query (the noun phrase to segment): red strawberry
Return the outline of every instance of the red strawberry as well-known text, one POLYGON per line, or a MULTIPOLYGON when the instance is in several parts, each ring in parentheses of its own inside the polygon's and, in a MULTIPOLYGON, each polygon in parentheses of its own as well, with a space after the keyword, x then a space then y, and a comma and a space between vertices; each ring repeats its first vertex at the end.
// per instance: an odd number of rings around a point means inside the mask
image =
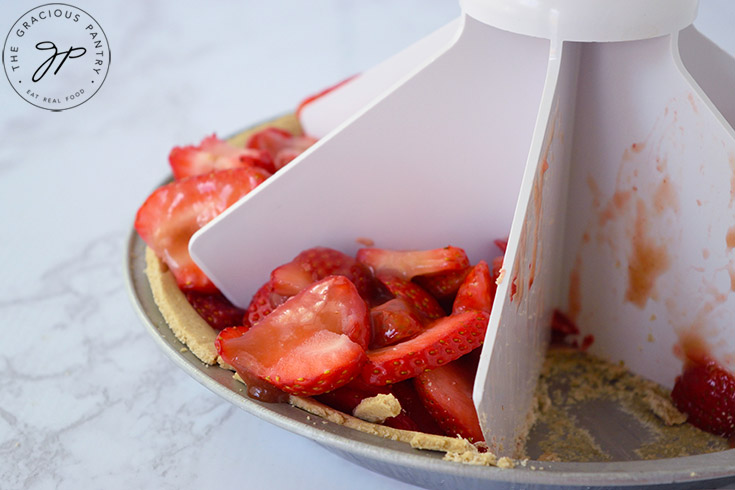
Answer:
POLYGON ((466 269, 470 264, 466 254, 461 248, 449 246, 441 249, 409 251, 398 251, 375 248, 364 248, 359 250, 357 254, 357 260, 366 265, 376 274, 389 273, 396 275, 406 280, 410 280, 415 276, 466 269))
POLYGON ((462 363, 453 362, 446 365, 421 374, 415 378, 414 384, 423 401, 426 408, 446 434, 451 437, 460 436, 472 442, 484 441, 484 439, 472 398, 474 378, 473 372, 465 368, 462 363))
POLYGON ((436 299, 418 285, 410 281, 401 278, 390 273, 378 273, 376 277, 395 297, 403 299, 419 312, 430 319, 436 319, 445 316, 446 313, 436 299))
POLYGON ((383 425, 398 429, 415 431, 440 435, 444 434, 443 430, 439 427, 424 406, 422 401, 415 389, 411 380, 388 386, 380 386, 370 385, 357 378, 346 385, 333 391, 322 394, 314 397, 320 402, 345 413, 351 414, 362 400, 381 394, 393 394, 398 400, 401 406, 401 413, 384 421, 383 425))
POLYGON ((491 276, 495 285, 499 277, 503 266, 504 256, 498 256, 493 259, 492 263, 492 267, 491 276))
POLYGON ((258 149, 238 148, 225 141, 218 139, 214 134, 203 140, 199 146, 174 147, 169 156, 169 162, 176 180, 196 175, 202 175, 213 171, 246 166, 261 168, 261 172, 265 178, 275 171, 271 156, 266 152, 258 149))
POLYGON ((272 271, 271 278, 274 292, 283 296, 292 296, 317 281, 331 275, 344 275, 353 282, 364 299, 368 300, 373 294, 375 288, 374 281, 368 269, 353 258, 339 251, 324 247, 316 247, 302 252, 290 262, 279 267, 272 271))
POLYGON ((400 415, 385 420, 384 425, 398 429, 418 431, 429 434, 444 435, 444 431, 439 427, 434 419, 426 409, 414 386, 413 381, 409 379, 402 382, 391 385, 391 392, 399 401, 402 409, 400 415))
POLYGON ((245 326, 233 326, 222 329, 215 340, 215 346, 219 352, 221 345, 221 343, 241 336, 249 330, 249 327, 245 326))
POLYGON ((368 352, 368 362, 363 369, 362 374, 364 380, 371 384, 381 385, 395 383, 448 363, 478 347, 483 343, 489 317, 488 313, 476 311, 467 311, 436 320, 417 336, 392 346, 385 347, 368 352))
POLYGON ((401 298, 395 298, 373 308, 370 311, 372 327, 371 348, 377 348, 393 344, 411 337, 423 330, 424 324, 424 318, 411 305, 401 298))
POLYGON ((460 286, 472 268, 468 267, 463 269, 455 271, 451 271, 414 277, 412 280, 424 288, 428 292, 438 300, 443 302, 450 301, 450 305, 460 286))
POLYGON ((682 374, 676 378, 675 384, 671 394, 672 399, 677 408, 688 415, 688 421, 698 428, 711 433, 729 438, 735 437, 735 376, 721 367, 713 360, 704 358, 698 361, 688 361, 682 374))
POLYGON ((255 133, 251 136, 246 144, 246 148, 264 151, 269 155, 274 164, 274 171, 281 168, 316 142, 317 140, 308 136, 295 136, 287 131, 273 127, 269 127, 255 133))
POLYGON ((551 327, 552 333, 557 332, 563 339, 570 335, 578 335, 580 331, 576 324, 565 314, 559 310, 554 310, 552 318, 551 327))
MULTIPOLYGON (((245 371, 241 371, 238 373, 247 386, 246 392, 249 397, 257 399, 264 402, 277 403, 283 403, 288 402, 289 395, 267 382, 245 371)), ((215 341, 215 346, 218 352, 222 352, 222 343, 241 336, 250 329, 244 326, 237 326, 235 327, 228 327, 221 331, 215 341)))
POLYGON ((345 413, 352 414, 354 410, 360 403, 363 399, 373 397, 379 394, 387 394, 391 392, 390 387, 369 385, 359 378, 357 378, 347 384, 337 389, 317 396, 317 400, 329 406, 345 413))
POLYGON ((250 326, 254 325, 260 321, 273 311, 276 307, 283 303, 287 298, 274 292, 272 281, 268 281, 254 295, 245 313, 242 323, 250 326))
POLYGON ((300 118, 301 111, 309 104, 352 80, 356 75, 350 77, 315 94, 308 97, 301 102, 298 106, 296 112, 296 116, 300 118))
POLYGON ((350 382, 360 371, 366 359, 364 349, 369 341, 370 329, 367 307, 352 283, 344 276, 331 276, 316 283, 289 299, 240 337, 222 340, 217 349, 222 358, 239 372, 247 372, 267 381, 287 393, 305 396, 315 395, 336 389, 350 382))
POLYGON ((490 313, 493 301, 495 289, 495 284, 492 279, 488 264, 484 261, 480 261, 477 265, 474 266, 458 290, 453 306, 452 313, 457 313, 469 310, 478 310, 490 313))
POLYGON ((141 237, 167 265, 174 275, 180 288, 184 290, 191 289, 206 292, 216 292, 217 289, 193 261, 188 252, 189 238, 199 229, 266 179, 261 172, 254 170, 250 167, 224 170, 200 176, 191 177, 162 186, 152 193, 137 212, 135 227, 141 237))
POLYGON ((201 317, 212 327, 218 330, 221 330, 227 327, 241 325, 243 317, 244 310, 233 305, 225 296, 220 293, 202 293, 194 291, 186 291, 185 295, 188 301, 201 317))

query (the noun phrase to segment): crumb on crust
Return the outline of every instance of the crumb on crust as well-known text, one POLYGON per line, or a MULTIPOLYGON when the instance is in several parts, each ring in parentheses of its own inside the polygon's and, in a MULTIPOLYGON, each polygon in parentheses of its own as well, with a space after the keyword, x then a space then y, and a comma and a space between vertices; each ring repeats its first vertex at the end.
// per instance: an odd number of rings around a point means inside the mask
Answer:
POLYGON ((368 422, 381 423, 387 419, 401 414, 401 406, 399 401, 394 395, 390 394, 381 394, 363 399, 353 411, 353 415, 358 418, 368 422))

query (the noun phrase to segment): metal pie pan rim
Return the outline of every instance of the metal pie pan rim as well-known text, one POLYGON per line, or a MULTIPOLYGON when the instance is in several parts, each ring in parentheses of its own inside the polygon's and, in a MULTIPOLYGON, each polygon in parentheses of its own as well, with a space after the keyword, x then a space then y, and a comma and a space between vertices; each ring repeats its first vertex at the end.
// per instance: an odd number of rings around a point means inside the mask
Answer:
POLYGON ((221 368, 204 365, 189 352, 181 352, 183 344, 167 339, 161 332, 151 316, 160 313, 157 309, 151 312, 143 303, 143 295, 148 295, 148 301, 152 303, 152 295, 146 279, 136 281, 135 277, 143 275, 142 259, 139 255, 146 245, 131 225, 124 257, 124 272, 126 288, 132 305, 150 335, 176 365, 209 390, 247 412, 288 431, 313 440, 331 450, 350 454, 357 460, 372 460, 385 465, 398 465, 418 471, 446 474, 456 478, 468 478, 500 483, 558 486, 580 485, 609 486, 661 485, 700 482, 726 478, 735 476, 735 449, 693 456, 652 460, 582 463, 544 462, 529 461, 525 467, 519 466, 512 470, 442 461, 440 453, 413 449, 407 444, 388 440, 329 422, 316 426, 307 420, 308 414, 294 406, 262 403, 249 398, 217 381, 207 370, 221 368))

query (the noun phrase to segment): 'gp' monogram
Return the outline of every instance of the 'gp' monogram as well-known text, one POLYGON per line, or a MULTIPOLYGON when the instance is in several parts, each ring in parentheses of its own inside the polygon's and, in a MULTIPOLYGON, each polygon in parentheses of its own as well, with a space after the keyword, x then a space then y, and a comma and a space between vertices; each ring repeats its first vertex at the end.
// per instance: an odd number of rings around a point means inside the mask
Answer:
POLYGON ((32 77, 32 82, 38 82, 43 78, 51 67, 58 56, 65 55, 54 72, 54 76, 58 73, 65 61, 70 58, 72 59, 81 57, 87 52, 86 48, 82 47, 71 47, 66 51, 59 52, 55 44, 50 41, 44 41, 36 44, 35 48, 42 51, 47 50, 53 50, 53 54, 48 58, 37 68, 32 77))

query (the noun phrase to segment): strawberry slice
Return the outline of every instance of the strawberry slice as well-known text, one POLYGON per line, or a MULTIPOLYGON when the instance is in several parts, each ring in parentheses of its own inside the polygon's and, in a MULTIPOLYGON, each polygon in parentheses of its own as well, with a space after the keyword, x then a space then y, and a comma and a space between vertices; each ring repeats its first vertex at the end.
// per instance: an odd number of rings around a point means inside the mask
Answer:
POLYGON ((446 434, 451 437, 460 436, 472 442, 484 441, 478 418, 472 398, 472 394, 474 379, 474 373, 465 367, 464 363, 453 362, 446 365, 421 374, 415 378, 414 385, 426 408, 446 434))
POLYGON ((434 297, 418 285, 410 281, 401 278, 390 273, 379 273, 376 277, 380 283, 386 287, 389 292, 397 298, 401 298, 423 315, 430 319, 436 319, 446 315, 445 311, 434 297))
POLYGON ((414 336, 424 329, 424 317, 419 313, 405 300, 401 298, 395 298, 375 307, 370 310, 370 314, 372 326, 371 348, 377 348, 391 345, 414 336))
POLYGON ((241 336, 249 330, 249 327, 240 325, 241 326, 235 326, 227 327, 220 331, 215 341, 215 346, 219 352, 221 343, 241 336))
POLYGON ((284 296, 292 296, 319 280, 331 275, 343 275, 353 282, 364 299, 368 300, 374 295, 375 285, 371 273, 366 267, 359 263, 352 257, 334 249, 323 247, 315 247, 302 252, 290 262, 274 269, 271 274, 271 281, 273 285, 273 291, 277 294, 284 296))
POLYGON ((199 229, 266 179, 261 171, 248 167, 241 167, 183 179, 160 187, 150 195, 138 211, 135 222, 135 228, 141 237, 167 265, 174 275, 181 290, 191 289, 206 292, 217 292, 216 288, 191 258, 188 251, 189 238, 199 229))
POLYGON ((398 400, 401 406, 401 413, 396 416, 387 419, 381 424, 398 429, 408 430, 439 435, 444 435, 444 431, 439 427, 430 413, 426 410, 421 399, 415 389, 412 380, 407 380, 403 382, 388 386, 380 386, 370 385, 357 378, 346 385, 333 391, 322 394, 314 397, 320 402, 345 413, 351 414, 363 399, 373 397, 379 394, 393 394, 398 400))
POLYGON ((399 401, 402 409, 400 415, 385 420, 383 424, 384 425, 398 429, 409 430, 426 433, 427 434, 444 435, 444 431, 441 429, 432 416, 426 409, 414 386, 413 380, 410 379, 390 386, 391 392, 399 401))
POLYGON ((349 383, 337 389, 317 396, 317 400, 329 406, 345 413, 352 414, 354 410, 360 403, 363 399, 373 397, 379 394, 387 394, 391 392, 390 387, 369 385, 359 378, 356 378, 349 383))
POLYGON ((458 290, 453 306, 452 313, 457 313, 469 310, 477 310, 490 313, 494 296, 495 288, 495 284, 492 278, 488 264, 484 261, 480 261, 477 265, 474 266, 458 290))
POLYGON ((316 139, 305 135, 299 136, 294 136, 290 132, 274 127, 268 127, 253 134, 248 140, 245 148, 263 151, 268 154, 273 162, 274 171, 278 170, 284 166, 315 143, 316 139))
POLYGON ((359 250, 357 254, 357 260, 370 268, 374 274, 388 273, 399 276, 405 280, 410 280, 416 276, 466 269, 470 264, 467 255, 461 248, 448 246, 440 249, 426 250, 398 251, 375 248, 364 248, 359 250))
POLYGON ((735 438, 735 376, 718 365, 715 361, 705 357, 698 361, 689 360, 685 366, 683 373, 677 377, 671 395, 673 401, 677 408, 688 415, 688 422, 701 429, 713 434, 729 438, 735 438))
POLYGON ((362 378, 370 384, 381 385, 396 383, 415 376, 421 373, 446 364, 482 345, 489 318, 488 313, 477 311, 466 311, 436 320, 418 335, 395 345, 368 351, 368 362, 362 370, 362 378))
POLYGON ((341 81, 334 85, 322 90, 321 91, 306 98, 300 102, 296 110, 296 116, 300 118, 301 113, 304 108, 311 103, 336 89, 349 82, 358 75, 353 75, 344 80, 341 81))
MULTIPOLYGON (((239 372, 241 378, 245 383, 247 387, 246 392, 249 397, 265 402, 276 403, 283 403, 288 402, 289 396, 288 394, 280 390, 271 384, 245 371, 239 372)), ((218 335, 215 341, 215 347, 219 353, 221 351, 223 342, 239 337, 249 330, 249 327, 243 326, 236 326, 223 329, 218 335)))
POLYGON ((366 359, 365 350, 369 339, 370 331, 367 307, 352 283, 344 276, 331 276, 316 283, 289 299, 240 337, 222 340, 218 345, 218 354, 239 372, 249 373, 267 381, 287 393, 305 396, 316 395, 333 390, 350 382, 360 371, 366 359))
POLYGON ((227 327, 241 325, 243 317, 244 311, 231 303, 225 296, 220 293, 202 293, 195 291, 185 291, 185 296, 188 301, 201 317, 212 327, 217 330, 221 330, 227 327))
POLYGON ((434 297, 441 302, 449 302, 450 306, 460 286, 472 268, 468 267, 464 269, 414 277, 412 280, 421 286, 434 297))
POLYGON ((251 326, 256 324, 272 312, 278 306, 284 302, 287 298, 274 292, 272 281, 268 281, 254 295, 245 313, 242 323, 251 326))
POLYGON ((266 151, 248 148, 238 148, 225 141, 218 139, 215 134, 207 137, 197 146, 174 147, 169 155, 169 160, 175 180, 179 180, 190 176, 207 174, 213 171, 247 166, 260 168, 265 178, 275 171, 272 158, 266 151))

